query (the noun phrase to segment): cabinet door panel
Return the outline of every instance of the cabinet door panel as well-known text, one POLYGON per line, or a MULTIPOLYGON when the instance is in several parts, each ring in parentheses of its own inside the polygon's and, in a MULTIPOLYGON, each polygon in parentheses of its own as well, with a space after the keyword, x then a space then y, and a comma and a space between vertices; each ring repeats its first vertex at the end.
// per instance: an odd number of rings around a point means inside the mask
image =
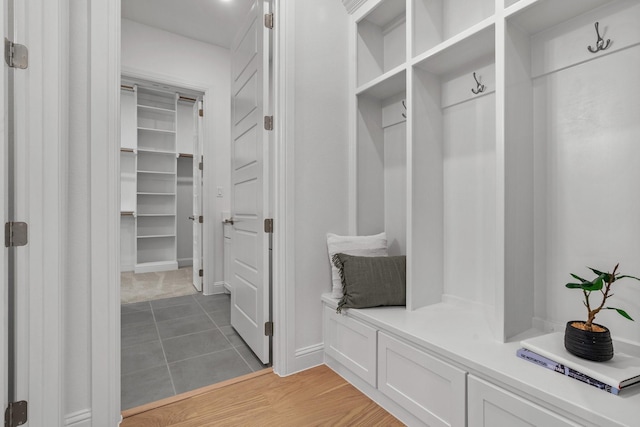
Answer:
POLYGON ((557 427, 580 426, 563 417, 496 386, 470 375, 468 381, 468 405, 469 427, 527 427, 531 426, 550 427, 557 427))
POLYGON ((339 314, 329 307, 325 307, 324 322, 325 352, 374 387, 376 387, 376 330, 344 314, 339 314))
POLYGON ((465 426, 465 418, 466 372, 450 365, 392 337, 380 332, 378 338, 378 387, 380 391, 395 401, 430 426, 465 426))

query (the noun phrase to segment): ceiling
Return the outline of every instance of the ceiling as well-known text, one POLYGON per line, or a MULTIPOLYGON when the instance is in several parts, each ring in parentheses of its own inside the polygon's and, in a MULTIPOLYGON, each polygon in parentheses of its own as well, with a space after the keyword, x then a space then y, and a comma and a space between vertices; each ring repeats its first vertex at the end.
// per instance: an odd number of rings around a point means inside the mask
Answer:
POLYGON ((233 37, 242 19, 246 14, 253 0, 122 0, 122 17, 134 21, 187 37, 227 48, 230 47, 233 37))

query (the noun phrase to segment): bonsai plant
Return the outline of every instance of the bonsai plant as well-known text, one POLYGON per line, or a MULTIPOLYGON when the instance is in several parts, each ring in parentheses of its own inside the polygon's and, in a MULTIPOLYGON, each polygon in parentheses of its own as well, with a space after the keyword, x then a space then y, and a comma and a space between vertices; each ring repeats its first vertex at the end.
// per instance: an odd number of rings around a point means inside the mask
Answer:
POLYGON ((566 288, 582 290, 584 298, 583 303, 588 311, 587 321, 568 321, 565 331, 565 348, 571 353, 579 357, 596 361, 605 361, 613 358, 613 346, 608 328, 594 322, 596 315, 603 309, 614 310, 627 319, 633 320, 627 312, 619 308, 604 306, 608 299, 613 296, 612 284, 624 278, 628 278, 640 281, 637 277, 626 275, 621 275, 618 271, 619 264, 617 264, 611 273, 589 268, 596 276, 593 280, 588 281, 572 273, 572 277, 580 281, 580 283, 567 283, 566 288), (590 299, 592 292, 599 292, 601 296, 600 304, 595 304, 590 299))

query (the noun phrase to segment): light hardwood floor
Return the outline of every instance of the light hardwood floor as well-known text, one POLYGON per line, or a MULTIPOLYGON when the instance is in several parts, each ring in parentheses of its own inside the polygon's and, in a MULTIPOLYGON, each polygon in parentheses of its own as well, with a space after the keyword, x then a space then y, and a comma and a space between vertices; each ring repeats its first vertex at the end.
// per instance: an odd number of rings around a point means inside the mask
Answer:
POLYGON ((239 381, 201 393, 193 393, 187 398, 154 409, 146 410, 142 408, 125 413, 122 427, 174 427, 238 426, 402 426, 400 422, 327 367, 321 366, 297 374, 282 378, 271 372, 260 375, 250 374, 248 379, 239 381))

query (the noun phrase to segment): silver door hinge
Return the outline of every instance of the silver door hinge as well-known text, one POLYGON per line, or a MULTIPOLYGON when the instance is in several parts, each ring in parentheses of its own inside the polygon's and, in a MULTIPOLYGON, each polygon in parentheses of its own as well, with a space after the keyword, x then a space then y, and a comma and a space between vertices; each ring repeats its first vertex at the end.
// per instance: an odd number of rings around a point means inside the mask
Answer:
POLYGON ((269 29, 273 29, 274 23, 274 17, 273 13, 269 13, 264 15, 264 23, 265 27, 269 29))
POLYGON ((203 269, 199 269, 198 273, 199 277, 203 277, 203 269))
POLYGON ((265 322, 265 336, 273 336, 274 330, 274 323, 271 321, 267 321, 269 322, 265 322))
POLYGON ((6 222, 5 225, 5 247, 12 247, 25 246, 28 242, 28 227, 27 223, 23 222, 6 222))
POLYGON ((266 218, 264 221, 264 232, 267 233, 273 233, 273 219, 269 218, 266 218))
POLYGON ((20 44, 14 43, 5 37, 5 60, 8 66, 13 68, 24 69, 28 68, 28 50, 26 46, 20 44))
POLYGON ((5 427, 15 427, 23 425, 27 422, 27 401, 20 401, 16 402, 10 402, 5 412, 5 427))
POLYGON ((264 129, 267 130, 273 130, 273 116, 265 116, 264 119, 264 129))

